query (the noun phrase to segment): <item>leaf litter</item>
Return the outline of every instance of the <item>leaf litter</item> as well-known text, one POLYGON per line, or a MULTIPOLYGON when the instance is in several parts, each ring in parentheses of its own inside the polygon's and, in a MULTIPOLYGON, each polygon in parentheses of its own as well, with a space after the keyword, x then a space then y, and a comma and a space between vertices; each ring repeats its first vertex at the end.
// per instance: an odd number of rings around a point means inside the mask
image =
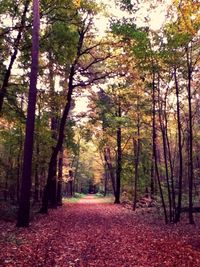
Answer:
POLYGON ((199 225, 192 226, 185 223, 174 225, 166 225, 161 221, 152 219, 151 214, 135 212, 121 206, 102 202, 94 201, 91 197, 91 203, 87 197, 85 203, 83 199, 78 203, 65 203, 62 207, 55 210, 51 210, 48 215, 44 216, 40 215, 32 221, 30 227, 21 229, 16 228, 14 223, 0 221, 0 266, 10 267, 14 266, 25 267, 41 267, 45 266, 52 267, 132 267, 200 267, 200 229, 199 225))

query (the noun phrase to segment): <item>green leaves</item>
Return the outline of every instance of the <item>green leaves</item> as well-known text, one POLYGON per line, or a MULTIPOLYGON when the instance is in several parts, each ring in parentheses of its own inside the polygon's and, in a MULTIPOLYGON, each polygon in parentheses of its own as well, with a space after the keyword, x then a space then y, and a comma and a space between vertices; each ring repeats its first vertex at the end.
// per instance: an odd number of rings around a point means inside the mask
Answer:
POLYGON ((49 51, 50 49, 53 54, 54 59, 56 60, 57 64, 63 65, 67 64, 71 64, 75 56, 78 39, 78 34, 76 30, 75 26, 66 24, 67 23, 61 22, 57 22, 52 25, 52 26, 48 27, 46 32, 42 40, 43 48, 44 52, 45 50, 49 51))

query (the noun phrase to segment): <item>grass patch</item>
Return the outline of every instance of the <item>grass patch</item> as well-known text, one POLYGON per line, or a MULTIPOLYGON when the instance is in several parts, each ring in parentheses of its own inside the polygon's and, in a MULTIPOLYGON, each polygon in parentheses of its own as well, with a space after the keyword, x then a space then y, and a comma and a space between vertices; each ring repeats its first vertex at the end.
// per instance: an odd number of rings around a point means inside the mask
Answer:
POLYGON ((75 203, 79 201, 80 199, 85 197, 86 195, 87 194, 79 193, 75 193, 73 197, 65 197, 63 198, 63 202, 71 203, 75 203))

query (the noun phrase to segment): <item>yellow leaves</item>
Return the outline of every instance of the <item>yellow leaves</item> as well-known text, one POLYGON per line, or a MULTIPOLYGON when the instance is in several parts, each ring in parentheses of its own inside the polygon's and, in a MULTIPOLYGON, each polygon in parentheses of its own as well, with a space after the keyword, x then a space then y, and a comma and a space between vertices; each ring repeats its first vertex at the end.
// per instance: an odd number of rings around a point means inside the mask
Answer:
POLYGON ((193 35, 197 34, 198 30, 199 32, 200 24, 200 3, 197 1, 190 0, 178 1, 174 0, 175 4, 177 7, 178 14, 179 30, 187 33, 193 35))
POLYGON ((74 4, 77 8, 79 8, 81 3, 81 0, 73 0, 74 4))

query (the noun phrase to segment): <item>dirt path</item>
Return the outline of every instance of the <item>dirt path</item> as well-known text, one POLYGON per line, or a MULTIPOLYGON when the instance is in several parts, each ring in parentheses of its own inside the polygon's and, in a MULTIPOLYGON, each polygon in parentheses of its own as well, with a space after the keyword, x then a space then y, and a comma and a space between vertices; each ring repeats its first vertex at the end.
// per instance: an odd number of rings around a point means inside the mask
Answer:
POLYGON ((120 206, 104 203, 100 203, 102 200, 92 197, 88 197, 76 203, 72 204, 67 203, 61 208, 51 211, 48 216, 39 216, 31 225, 30 229, 16 229, 13 223, 0 223, 0 266, 17 266, 30 267, 34 266, 61 267, 69 267, 74 266, 85 267, 89 266, 104 267, 130 267, 134 266, 141 267, 163 267, 167 266, 182 267, 200 267, 200 238, 199 227, 194 228, 188 225, 184 227, 171 226, 167 226, 160 224, 155 225, 150 222, 147 217, 142 217, 120 206))

